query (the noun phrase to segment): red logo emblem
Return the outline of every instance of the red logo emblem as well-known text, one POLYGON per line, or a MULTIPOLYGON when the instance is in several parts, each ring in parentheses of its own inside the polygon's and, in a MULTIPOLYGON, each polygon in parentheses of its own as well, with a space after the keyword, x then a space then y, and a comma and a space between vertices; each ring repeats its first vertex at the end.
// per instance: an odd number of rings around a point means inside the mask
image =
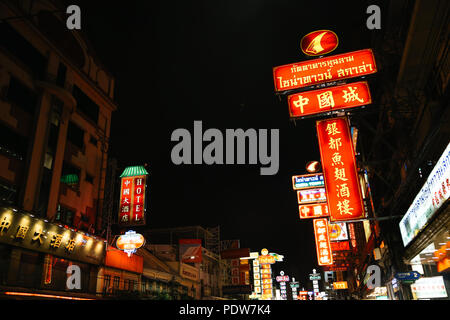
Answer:
POLYGON ((304 36, 301 41, 301 49, 306 55, 313 56, 323 55, 331 52, 337 48, 338 44, 338 39, 337 35, 333 32, 329 30, 319 30, 310 33, 304 36))

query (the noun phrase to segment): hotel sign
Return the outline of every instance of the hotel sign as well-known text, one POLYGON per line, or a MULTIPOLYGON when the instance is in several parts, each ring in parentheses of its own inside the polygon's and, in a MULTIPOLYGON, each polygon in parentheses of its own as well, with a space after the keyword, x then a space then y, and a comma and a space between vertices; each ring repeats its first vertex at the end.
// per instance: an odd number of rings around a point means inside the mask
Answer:
POLYGON ((317 59, 273 67, 273 73, 275 91, 278 92, 306 87, 322 83, 369 75, 377 72, 374 56, 371 48, 317 59))
POLYGON ((106 242, 84 234, 84 233, 39 219, 33 217, 27 214, 19 212, 9 208, 0 208, 0 242, 14 246, 49 254, 67 259, 80 261, 93 264, 100 264, 104 255, 106 246, 106 242))
POLYGON ((436 211, 448 200, 450 193, 450 143, 449 143, 419 192, 406 213, 400 222, 399 225, 404 246, 408 245, 415 236, 421 231, 436 211))
POLYGON ((357 107, 373 103, 372 100, 367 82, 356 82, 348 84, 332 87, 324 89, 308 91, 289 95, 287 99, 288 100, 289 112, 291 118, 301 117, 310 115, 321 114, 327 112, 357 107))

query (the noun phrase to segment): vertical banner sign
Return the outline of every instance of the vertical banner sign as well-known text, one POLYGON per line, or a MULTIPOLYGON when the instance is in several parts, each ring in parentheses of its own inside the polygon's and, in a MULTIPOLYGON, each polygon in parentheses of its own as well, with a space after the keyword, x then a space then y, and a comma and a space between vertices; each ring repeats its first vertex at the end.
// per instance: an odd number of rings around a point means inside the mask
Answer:
POLYGON ((128 226, 145 225, 146 191, 147 175, 149 174, 143 166, 130 166, 132 167, 127 167, 121 175, 121 185, 119 209, 119 217, 118 222, 121 227, 128 226))
POLYGON ((131 177, 126 177, 122 178, 121 194, 119 216, 119 223, 121 226, 128 225, 145 225, 144 213, 144 209, 146 177, 145 174, 141 176, 131 177))
POLYGON ((315 237, 317 257, 319 266, 329 265, 333 265, 333 260, 331 248, 328 233, 328 223, 326 218, 320 218, 318 219, 314 219, 313 221, 315 237))
POLYGON ((365 213, 364 209, 359 181, 356 169, 356 161, 347 119, 344 117, 316 121, 317 132, 327 196, 328 207, 331 221, 343 221, 364 218, 365 213))
POLYGON ((131 210, 131 198, 132 192, 133 178, 131 177, 125 177, 127 178, 122 178, 121 183, 120 203, 119 212, 119 224, 122 225, 129 225, 131 220, 130 218, 131 210))

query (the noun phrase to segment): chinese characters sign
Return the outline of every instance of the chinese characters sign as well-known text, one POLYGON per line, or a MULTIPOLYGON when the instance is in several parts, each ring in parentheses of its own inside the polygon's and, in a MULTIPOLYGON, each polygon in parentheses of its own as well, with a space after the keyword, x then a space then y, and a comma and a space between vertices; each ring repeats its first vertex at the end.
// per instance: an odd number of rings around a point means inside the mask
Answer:
POLYGON ((329 216, 328 207, 326 203, 315 203, 317 204, 313 204, 299 205, 299 211, 300 219, 313 218, 315 218, 329 216))
POLYGON ((332 252, 341 251, 346 251, 350 250, 350 246, 349 241, 340 241, 338 242, 330 242, 331 246, 332 252))
POLYGON ((296 63, 275 67, 273 69, 273 75, 275 87, 275 91, 279 92, 289 90, 310 86, 321 83, 335 81, 350 78, 363 76, 377 72, 373 53, 371 49, 365 49, 348 53, 296 63))
POLYGON ((7 208, 0 208, 0 243, 4 243, 40 252, 46 253, 63 258, 77 260, 89 263, 99 264, 104 254, 106 245, 104 241, 95 239, 80 232, 53 224, 7 208))
POLYGON ((119 225, 123 226, 138 225, 145 225, 145 198, 146 178, 145 174, 140 176, 130 176, 122 177, 119 212, 119 225))
POLYGON ((348 124, 346 118, 331 118, 333 119, 321 120, 316 122, 317 131, 324 177, 327 194, 328 207, 331 221, 343 221, 363 218, 365 214, 356 168, 356 164, 352 142, 348 124))
POLYGON ((315 187, 324 187, 324 183, 323 176, 322 174, 308 174, 306 175, 300 175, 292 176, 293 189, 296 190, 307 189, 315 187))
POLYGON ((288 96, 289 113, 291 118, 323 113, 326 112, 356 107, 369 104, 372 102, 367 82, 357 82, 323 89, 310 91, 293 94, 288 96))
POLYGON ((319 266, 328 265, 332 265, 333 263, 332 253, 329 239, 328 234, 328 223, 326 218, 321 218, 315 219, 313 221, 315 237, 316 249, 319 266))
POLYGON ((315 189, 299 190, 297 191, 298 203, 301 204, 309 203, 322 202, 326 202, 326 193, 325 188, 319 188, 315 189))
POLYGON ((309 33, 303 37, 300 44, 303 52, 307 55, 312 56, 323 55, 328 53, 334 50, 338 45, 338 39, 337 35, 333 32, 329 30, 320 30, 309 33))

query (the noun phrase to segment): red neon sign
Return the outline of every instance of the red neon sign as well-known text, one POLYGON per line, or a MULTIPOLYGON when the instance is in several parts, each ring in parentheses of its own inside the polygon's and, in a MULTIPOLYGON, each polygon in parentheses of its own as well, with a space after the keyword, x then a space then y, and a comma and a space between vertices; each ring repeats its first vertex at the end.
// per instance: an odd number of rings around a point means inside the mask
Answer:
POLYGON ((375 73, 377 70, 373 53, 371 49, 365 49, 348 53, 296 63, 279 66, 273 68, 273 73, 275 88, 276 92, 305 87, 321 83, 362 76, 375 73))
POLYGON ((120 203, 119 210, 119 223, 121 226, 128 225, 126 226, 135 225, 141 225, 145 224, 144 214, 145 202, 145 194, 146 178, 145 174, 140 176, 136 176, 126 177, 122 178, 121 183, 120 203))
POLYGON ((339 242, 330 242, 332 251, 334 252, 337 251, 346 251, 350 250, 350 246, 349 241, 341 241, 339 242))
POLYGON ((347 119, 343 117, 317 121, 316 124, 325 184, 327 192, 327 202, 331 221, 343 221, 363 218, 365 214, 362 199, 356 168, 356 164, 352 142, 347 119))
POLYGON ((370 92, 367 82, 356 82, 354 83, 337 86, 324 89, 316 90, 293 94, 288 96, 289 113, 291 118, 323 113, 331 111, 357 107, 373 103, 372 102, 370 92))
POLYGON ((333 260, 331 248, 328 233, 328 223, 326 218, 320 218, 318 219, 314 219, 313 222, 315 237, 316 249, 318 261, 319 266, 328 265, 333 265, 333 260))
POLYGON ((309 33, 302 38, 300 45, 302 50, 306 55, 313 56, 321 55, 326 54, 336 49, 338 45, 338 39, 337 35, 333 32, 329 30, 320 30, 309 33))
POLYGON ((318 204, 313 204, 299 205, 299 213, 300 219, 313 218, 324 217, 329 215, 328 207, 326 203, 316 203, 318 204))

